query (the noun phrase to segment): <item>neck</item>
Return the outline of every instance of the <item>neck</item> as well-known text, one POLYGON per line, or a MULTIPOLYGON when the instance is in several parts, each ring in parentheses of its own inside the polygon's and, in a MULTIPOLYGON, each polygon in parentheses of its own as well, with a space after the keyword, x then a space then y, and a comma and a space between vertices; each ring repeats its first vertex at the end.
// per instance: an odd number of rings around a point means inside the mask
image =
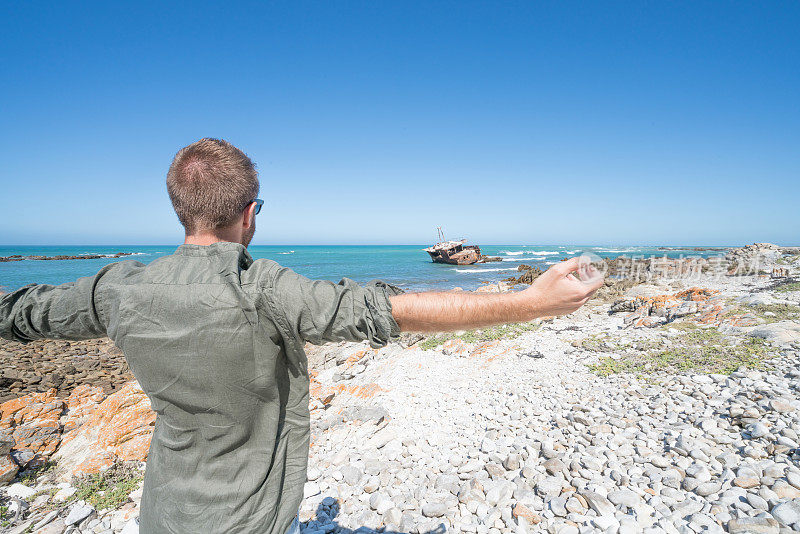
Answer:
POLYGON ((220 235, 204 233, 205 234, 186 235, 184 244, 190 244, 206 246, 219 242, 228 242, 241 243, 241 239, 237 236, 220 234, 220 235))

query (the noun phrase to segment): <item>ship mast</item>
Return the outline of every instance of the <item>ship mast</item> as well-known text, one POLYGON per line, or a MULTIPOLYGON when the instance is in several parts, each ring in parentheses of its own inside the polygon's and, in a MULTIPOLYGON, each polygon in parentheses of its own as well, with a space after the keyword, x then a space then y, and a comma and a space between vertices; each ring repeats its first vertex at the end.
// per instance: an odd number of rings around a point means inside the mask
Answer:
POLYGON ((438 235, 441 243, 445 241, 445 239, 442 228, 440 225, 438 228, 437 226, 438 235))

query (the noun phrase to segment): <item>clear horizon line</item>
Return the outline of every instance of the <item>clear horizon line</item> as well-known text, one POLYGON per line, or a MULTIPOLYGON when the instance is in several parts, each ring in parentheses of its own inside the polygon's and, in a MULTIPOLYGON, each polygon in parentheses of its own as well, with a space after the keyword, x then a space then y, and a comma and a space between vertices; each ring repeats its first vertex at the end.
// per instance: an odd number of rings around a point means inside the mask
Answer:
MULTIPOLYGON (((678 248, 705 247, 728 248, 746 246, 742 244, 702 243, 696 244, 654 243, 650 244, 636 243, 604 243, 600 244, 556 243, 525 244, 521 243, 487 243, 478 246, 514 246, 537 247, 638 247, 671 247, 678 248)), ((100 244, 80 243, 61 244, 45 243, 37 243, 15 244, 3 243, 0 247, 34 247, 38 246, 53 247, 76 247, 80 246, 93 247, 158 247, 179 246, 184 243, 152 243, 142 244, 120 243, 111 244, 105 243, 100 244)), ((287 247, 296 246, 300 247, 305 246, 430 246, 430 242, 426 243, 418 243, 264 243, 250 244, 249 247, 268 246, 274 246, 287 247)), ((773 243, 780 247, 795 247, 799 245, 786 245, 773 243)))

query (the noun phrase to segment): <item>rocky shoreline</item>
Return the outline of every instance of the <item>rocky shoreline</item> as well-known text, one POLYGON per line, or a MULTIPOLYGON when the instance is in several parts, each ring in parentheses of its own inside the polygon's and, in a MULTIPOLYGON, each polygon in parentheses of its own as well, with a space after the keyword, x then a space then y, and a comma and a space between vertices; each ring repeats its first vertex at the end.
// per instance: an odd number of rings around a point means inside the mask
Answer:
POLYGON ((101 387, 107 395, 112 393, 134 378, 122 353, 108 338, 75 342, 58 340, 39 340, 24 344, 0 339, 0 403, 31 393, 48 391, 53 387, 59 397, 68 397, 73 389, 83 384, 89 384, 101 387))
MULTIPOLYGON (((378 350, 354 342, 307 347, 311 372, 312 445, 301 518, 304 533, 361 532, 522 532, 579 533, 800 532, 800 254, 763 244, 730 251, 717 268, 699 269, 644 263, 642 278, 611 280, 586 307, 567 317, 438 336, 405 334, 399 342, 378 350)), ((142 476, 154 415, 119 353, 107 339, 85 342, 0 343, 3 395, 15 397, 0 404, 0 485, 0 532, 135 533, 142 476), (99 361, 93 369, 79 366, 85 361, 99 361), (11 364, 19 374, 6 376, 11 364)), ((486 285, 485 291, 510 290, 512 281, 486 285)), ((534 273, 522 268, 521 276, 535 280, 534 273)))

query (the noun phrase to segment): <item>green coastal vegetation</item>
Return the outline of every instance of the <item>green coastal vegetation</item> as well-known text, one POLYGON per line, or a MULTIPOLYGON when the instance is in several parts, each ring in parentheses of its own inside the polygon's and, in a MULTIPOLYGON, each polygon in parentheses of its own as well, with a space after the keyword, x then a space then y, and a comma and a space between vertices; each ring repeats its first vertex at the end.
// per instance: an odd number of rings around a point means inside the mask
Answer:
MULTIPOLYGON (((77 501, 81 500, 90 504, 97 510, 107 509, 112 510, 117 509, 129 501, 129 494, 135 490, 143 479, 145 473, 132 463, 117 462, 109 468, 98 473, 83 476, 73 481, 73 486, 78 490, 62 502, 49 501, 42 509, 54 510, 66 507, 77 501)), ((18 481, 28 486, 33 486, 44 478, 51 478, 50 483, 54 482, 52 477, 56 463, 48 462, 35 469, 28 470, 18 481)), ((24 499, 29 503, 33 503, 41 495, 53 496, 59 491, 59 487, 48 487, 24 499)), ((0 521, 2 521, 4 511, 0 506, 0 521)))
POLYGON ((639 375, 651 375, 662 373, 696 372, 729 374, 742 367, 750 369, 767 369, 769 359, 776 355, 773 348, 763 339, 755 338, 740 340, 724 334, 713 328, 701 328, 689 320, 669 325, 679 331, 678 335, 667 339, 657 339, 629 344, 620 343, 609 336, 597 336, 588 338, 581 343, 583 348, 596 352, 610 352, 614 356, 608 356, 589 366, 592 371, 603 376, 621 373, 631 373, 639 375))
POLYGON ((501 339, 513 339, 527 332, 531 332, 536 330, 540 327, 540 323, 536 322, 527 322, 523 323, 517 323, 494 326, 488 328, 471 330, 461 333, 455 333, 439 334, 428 337, 419 344, 419 347, 424 350, 429 350, 434 349, 439 346, 452 339, 458 339, 466 343, 473 343, 491 341, 501 339))
POLYGON ((0 527, 9 527, 14 516, 14 514, 10 513, 8 509, 8 504, 0 504, 0 527))
POLYGON ((144 477, 144 473, 136 465, 117 462, 108 469, 99 473, 88 475, 79 479, 75 485, 77 492, 71 496, 68 502, 82 500, 90 504, 97 510, 119 508, 129 500, 129 494, 136 489, 144 477))
POLYGON ((725 312, 724 316, 728 318, 748 314, 752 315, 758 319, 760 323, 772 323, 787 320, 792 320, 800 318, 800 307, 791 304, 781 303, 773 303, 769 304, 735 304, 725 312))
POLYGON ((43 464, 33 468, 29 468, 21 472, 18 476, 18 482, 28 486, 35 485, 38 479, 52 475, 56 466, 56 462, 49 460, 43 464))
POLYGON ((800 281, 796 282, 793 282, 782 284, 773 289, 777 292, 785 292, 800 291, 800 281))

